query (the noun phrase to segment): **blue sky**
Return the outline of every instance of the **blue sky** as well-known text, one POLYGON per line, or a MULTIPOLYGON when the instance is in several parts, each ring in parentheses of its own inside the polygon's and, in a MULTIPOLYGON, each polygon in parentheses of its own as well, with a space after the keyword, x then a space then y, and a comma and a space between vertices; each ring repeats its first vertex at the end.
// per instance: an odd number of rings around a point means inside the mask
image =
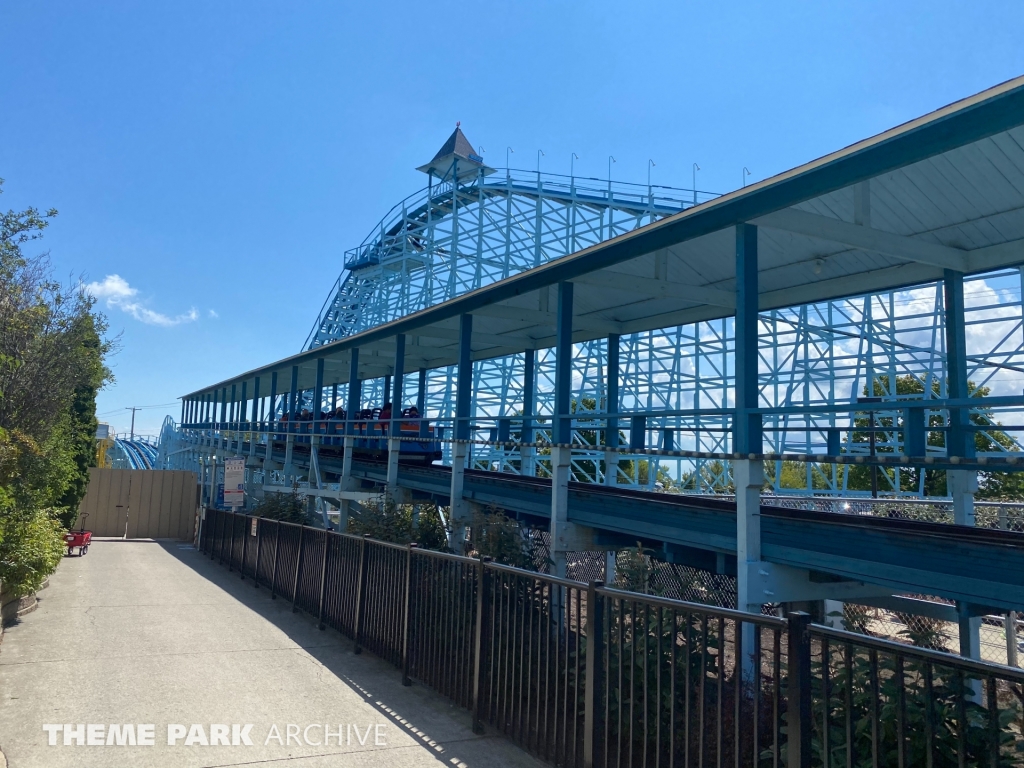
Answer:
MULTIPOLYGON (((0 177, 7 179, 0 207, 55 206, 61 213, 43 240, 59 276, 100 283, 112 331, 121 333, 122 350, 112 361, 118 381, 101 394, 98 411, 120 431, 128 428, 127 406, 169 404, 186 391, 299 350, 341 266, 343 251, 359 242, 394 203, 423 185, 414 167, 430 159, 458 121, 491 165, 503 166, 506 146, 514 147, 513 166, 533 169, 543 148, 542 170, 566 173, 574 151, 578 175, 604 177, 612 153, 616 179, 644 182, 648 158, 654 160, 653 182, 689 187, 692 162, 699 162, 698 188, 722 193, 740 185, 743 166, 764 178, 1024 72, 1024 2, 693 3, 689 2, 346 3, 190 2, 17 3, 0 1, 0 177)), ((170 407, 147 408, 137 415, 137 431, 155 433, 170 407)))

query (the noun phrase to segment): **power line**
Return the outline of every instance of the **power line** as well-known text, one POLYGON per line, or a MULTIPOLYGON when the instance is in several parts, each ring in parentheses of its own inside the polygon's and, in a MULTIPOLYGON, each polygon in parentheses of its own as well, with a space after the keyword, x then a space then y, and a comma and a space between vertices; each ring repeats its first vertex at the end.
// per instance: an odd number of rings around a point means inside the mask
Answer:
MULTIPOLYGON (((140 410, 158 408, 163 408, 178 405, 178 402, 172 402, 172 403, 137 406, 133 407, 137 410, 140 410)), ((118 408, 110 411, 97 414, 97 416, 102 416, 120 412, 123 408, 118 408)))

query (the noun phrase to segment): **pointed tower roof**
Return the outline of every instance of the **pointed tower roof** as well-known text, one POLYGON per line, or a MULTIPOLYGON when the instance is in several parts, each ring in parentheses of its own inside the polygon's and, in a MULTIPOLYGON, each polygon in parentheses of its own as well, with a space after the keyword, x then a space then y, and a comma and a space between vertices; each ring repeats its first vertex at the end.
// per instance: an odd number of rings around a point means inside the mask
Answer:
POLYGON ((478 155, 462 131, 458 122, 454 131, 438 151, 430 162, 417 168, 421 172, 428 173, 439 178, 450 178, 454 167, 460 179, 469 176, 475 176, 482 167, 484 174, 494 173, 494 169, 486 166, 482 157, 478 155))

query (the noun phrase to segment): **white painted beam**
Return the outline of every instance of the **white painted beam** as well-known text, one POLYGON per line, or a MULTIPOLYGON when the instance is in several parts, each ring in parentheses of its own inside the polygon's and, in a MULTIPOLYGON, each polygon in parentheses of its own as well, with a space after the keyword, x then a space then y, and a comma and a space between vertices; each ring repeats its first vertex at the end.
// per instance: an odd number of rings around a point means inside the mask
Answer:
POLYGON ((906 237, 816 214, 792 208, 788 208, 757 219, 753 222, 759 226, 786 231, 832 242, 861 250, 878 253, 903 260, 936 266, 964 272, 968 271, 968 252, 951 247, 924 242, 912 237, 906 237))
POLYGON ((702 286, 690 285, 658 279, 641 277, 606 269, 574 278, 572 282, 581 285, 641 294, 651 298, 674 298, 699 303, 735 309, 735 296, 731 292, 702 286))

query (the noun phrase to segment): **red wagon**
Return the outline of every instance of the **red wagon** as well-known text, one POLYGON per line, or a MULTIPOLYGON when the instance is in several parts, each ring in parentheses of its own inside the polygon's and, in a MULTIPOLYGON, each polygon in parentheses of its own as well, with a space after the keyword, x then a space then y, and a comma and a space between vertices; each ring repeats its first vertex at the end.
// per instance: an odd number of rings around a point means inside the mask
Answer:
POLYGON ((65 540, 68 556, 73 555, 73 548, 78 547, 80 556, 87 554, 92 535, 92 531, 88 531, 84 529, 85 518, 89 515, 85 513, 82 517, 82 528, 78 531, 68 531, 65 535, 65 540))

